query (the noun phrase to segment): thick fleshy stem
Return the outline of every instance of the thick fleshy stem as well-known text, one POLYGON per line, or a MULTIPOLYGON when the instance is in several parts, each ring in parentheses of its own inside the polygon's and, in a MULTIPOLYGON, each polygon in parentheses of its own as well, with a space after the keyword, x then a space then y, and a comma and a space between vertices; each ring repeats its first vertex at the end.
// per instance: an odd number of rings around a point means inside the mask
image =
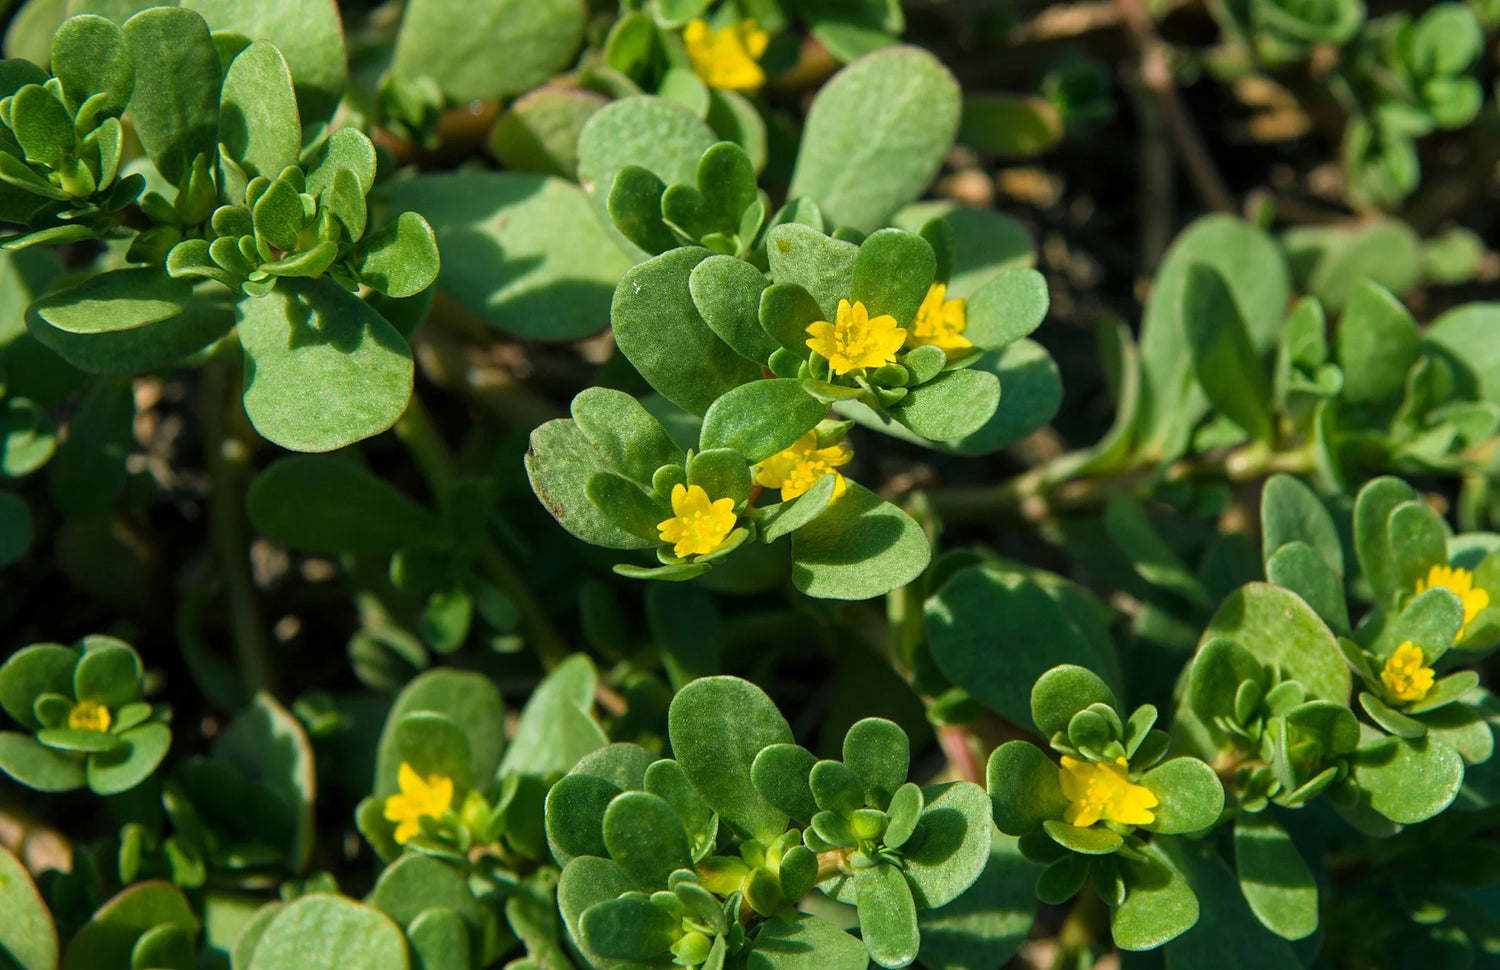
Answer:
POLYGON ((203 367, 201 389, 206 461, 212 484, 208 500, 209 525, 211 545, 227 596, 232 649, 246 695, 265 690, 276 692, 277 680, 270 641, 251 571, 245 497, 252 469, 250 440, 234 427, 240 406, 232 362, 212 359, 203 367))

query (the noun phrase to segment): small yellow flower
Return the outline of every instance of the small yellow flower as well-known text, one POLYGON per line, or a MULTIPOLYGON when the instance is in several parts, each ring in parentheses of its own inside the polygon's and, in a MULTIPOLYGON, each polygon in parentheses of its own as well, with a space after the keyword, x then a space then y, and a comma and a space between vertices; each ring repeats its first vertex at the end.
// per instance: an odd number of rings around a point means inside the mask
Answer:
POLYGON ((795 498, 805 493, 829 473, 835 475, 834 498, 840 497, 847 488, 845 478, 834 469, 848 463, 852 458, 852 449, 845 441, 820 450, 817 446, 817 431, 809 431, 787 448, 762 462, 756 469, 755 482, 767 488, 778 488, 783 502, 795 498))
POLYGON ((111 715, 107 707, 94 701, 86 700, 77 704, 71 709, 68 719, 68 727, 77 730, 86 730, 104 732, 108 730, 112 722, 111 715))
POLYGON ((399 823, 395 833, 396 842, 403 845, 413 837, 420 834, 420 819, 424 817, 439 818, 451 807, 454 795, 454 785, 451 779, 440 775, 432 775, 424 779, 407 763, 403 762, 398 771, 399 793, 388 796, 384 804, 384 816, 386 820, 399 823))
POLYGON ((658 528, 662 541, 674 544, 674 553, 678 558, 707 555, 721 548, 735 526, 734 500, 728 497, 712 501, 701 486, 676 484, 673 489, 671 499, 674 517, 659 523, 658 528))
POLYGON ((832 371, 840 376, 852 370, 867 367, 879 367, 894 361, 906 338, 907 331, 897 326, 893 316, 883 315, 871 318, 862 302, 856 301, 852 305, 846 300, 840 300, 835 322, 816 321, 805 329, 812 337, 805 342, 809 348, 829 360, 832 371))
POLYGON ((1422 700, 1434 684, 1434 669, 1425 666, 1422 650, 1408 641, 1400 645, 1386 661, 1381 672, 1381 680, 1394 697, 1402 701, 1413 702, 1422 700))
POLYGON ((1457 635, 1461 639, 1471 621, 1490 604, 1490 597, 1484 589, 1475 587, 1473 574, 1466 569, 1439 564, 1432 566, 1425 580, 1419 579, 1414 592, 1419 595, 1432 588, 1441 587, 1449 589, 1459 597, 1464 608, 1464 621, 1457 635))
POLYGON ((753 93, 765 83, 765 74, 758 61, 765 51, 769 41, 769 33, 758 28, 754 20, 743 20, 716 31, 701 19, 694 19, 683 30, 684 45, 693 70, 706 85, 712 88, 753 93))
POLYGON ((1067 823, 1080 827, 1086 827, 1101 819, 1128 825, 1140 825, 1153 823, 1155 816, 1150 810, 1159 804, 1157 797, 1146 787, 1129 782, 1127 760, 1121 756, 1113 763, 1083 762, 1064 755, 1061 760, 1060 780, 1063 793, 1071 802, 1063 817, 1067 823))
POLYGON ((926 345, 936 346, 947 352, 969 348, 974 344, 962 335, 966 328, 966 300, 959 298, 946 301, 946 284, 934 283, 925 297, 906 339, 907 345, 913 348, 926 345))

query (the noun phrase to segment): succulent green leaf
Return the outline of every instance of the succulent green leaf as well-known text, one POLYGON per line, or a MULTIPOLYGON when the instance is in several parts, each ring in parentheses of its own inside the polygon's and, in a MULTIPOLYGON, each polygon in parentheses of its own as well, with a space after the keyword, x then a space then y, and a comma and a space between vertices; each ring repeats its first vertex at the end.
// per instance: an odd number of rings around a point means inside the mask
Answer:
POLYGON ((785 830, 787 815, 759 792, 752 782, 751 768, 760 750, 775 744, 792 743, 792 732, 772 700, 752 684, 732 677, 707 677, 689 683, 673 699, 667 720, 675 758, 706 803, 734 828, 744 834, 769 841, 785 830))
POLYGON ((1112 690, 1098 675, 1087 669, 1073 664, 1062 664, 1047 671, 1036 680, 1031 690, 1030 699, 1031 718, 1045 738, 1067 729, 1074 716, 1096 702, 1118 709, 1118 703, 1112 690))
POLYGON ((408 970, 409 964, 405 940, 400 928, 383 912, 340 896, 313 892, 292 902, 278 912, 266 928, 255 948, 248 970, 335 970, 340 966, 356 965, 374 970, 408 970))
POLYGON ((33 312, 52 327, 70 334, 91 335, 136 329, 174 317, 183 312, 192 298, 192 285, 186 281, 173 279, 157 269, 141 268, 117 270, 95 276, 78 285, 46 297, 32 305, 33 312))
POLYGON ((665 888, 668 876, 678 869, 693 869, 693 860, 684 828, 673 808, 662 798, 644 791, 631 791, 617 796, 609 805, 604 815, 602 835, 610 857, 643 888, 655 890, 665 888))
POLYGON ((809 777, 818 760, 812 753, 795 744, 781 743, 767 746, 756 755, 751 768, 751 777, 756 790, 772 804, 794 819, 805 824, 821 810, 809 783, 809 777))
MULTIPOLYGON (((1062 664, 1104 668, 1089 641, 1055 598, 1034 582, 994 570, 972 569, 955 574, 925 605, 926 630, 936 664, 953 683, 963 685, 975 698, 1013 723, 1024 724, 1032 716, 1031 687, 1051 669, 1062 664)), ((1049 701, 1048 724, 1064 716, 1062 710, 1052 712, 1049 701)), ((1075 711, 1065 712, 1068 720, 1075 711)))
POLYGON ((844 494, 833 501, 826 511, 797 530, 792 537, 793 581, 799 590, 819 598, 855 600, 877 597, 909 583, 922 573, 930 559, 930 545, 920 526, 909 515, 858 484, 850 481, 844 494))
POLYGON ((994 821, 1000 831, 1012 836, 1027 835, 1041 831, 1043 822, 1050 819, 1061 819, 1069 804, 1061 789, 1058 765, 1039 749, 1027 741, 1010 741, 993 752, 987 765, 987 785, 993 806, 994 821))
POLYGON ((128 103, 135 84, 135 58, 119 26, 107 19, 93 15, 80 15, 66 19, 53 38, 51 69, 62 85, 65 95, 76 106, 81 106, 94 95, 103 94, 107 97, 99 106, 100 115, 118 116, 128 103))
POLYGON ((1273 813, 1268 810, 1255 814, 1238 814, 1234 826, 1235 865, 1244 897, 1261 922, 1279 936, 1289 940, 1301 939, 1315 932, 1318 924, 1318 890, 1312 874, 1297 848, 1273 813))
POLYGON ((655 904, 644 893, 631 892, 612 900, 597 903, 582 913, 579 924, 582 936, 587 939, 591 948, 607 959, 645 962, 664 954, 682 935, 680 921, 655 904))
POLYGON ((858 887, 858 911, 861 936, 872 960, 880 966, 892 970, 909 965, 916 959, 920 943, 916 909, 906 878, 897 866, 881 863, 859 871, 855 877, 858 887))
POLYGON ((1310 607, 1291 592, 1265 584, 1251 583, 1232 593, 1218 609, 1203 635, 1202 643, 1219 637, 1235 640, 1261 663, 1279 665, 1285 677, 1299 681, 1311 696, 1346 703, 1352 686, 1350 674, 1332 633, 1310 607))
POLYGON ((900 401, 888 409, 893 419, 921 437, 944 442, 962 440, 980 431, 996 412, 1001 402, 1001 381, 992 373, 980 367, 947 372, 911 391, 900 401))
MULTIPOLYGON (((854 244, 834 238, 806 225, 793 222, 774 227, 767 234, 766 248, 772 279, 777 285, 796 284, 812 296, 823 316, 812 319, 836 321, 839 302, 850 298, 855 264, 859 250, 854 244)), ((805 336, 793 343, 769 324, 764 301, 770 296, 769 291, 763 298, 761 317, 763 327, 791 350, 805 351, 805 336)), ((814 320, 800 321, 807 312, 799 301, 799 331, 814 320)))
POLYGON ((1367 798, 1369 806, 1381 815, 1399 824, 1413 824, 1431 818, 1447 807, 1457 795, 1464 773, 1463 759, 1455 750, 1430 738, 1415 740, 1391 737, 1361 746, 1353 761, 1353 780, 1367 798))
POLYGON ((979 785, 961 781, 925 786, 922 790, 924 806, 918 828, 920 841, 908 842, 903 848, 906 877, 919 907, 924 909, 943 906, 960 897, 983 871, 990 852, 993 810, 991 800, 979 785))
POLYGON ((462 0, 414 0, 405 9, 392 58, 391 73, 408 82, 431 77, 451 103, 503 99, 528 91, 571 63, 583 39, 587 8, 576 0, 497 0, 477 9, 462 0))
POLYGON ((1141 857, 1120 857, 1121 874, 1127 888, 1126 902, 1111 911, 1110 922, 1113 939, 1121 949, 1135 951, 1155 948, 1187 931, 1199 920, 1199 906, 1197 898, 1179 871, 1153 842, 1144 849, 1141 857))
POLYGON ((136 64, 135 86, 128 106, 135 132, 159 172, 173 185, 180 185, 200 154, 210 160, 218 158, 222 69, 219 54, 204 18, 192 11, 169 6, 147 9, 130 18, 122 27, 136 64))
POLYGON ((936 260, 931 245, 919 235, 896 229, 882 229, 868 236, 860 246, 854 263, 849 298, 864 303, 871 317, 889 315, 895 318, 897 327, 910 327, 936 275, 936 260))
POLYGON ((398 182, 383 191, 392 208, 416 210, 432 227, 442 256, 437 288, 500 330, 533 339, 570 340, 598 332, 608 324, 610 300, 615 285, 630 265, 591 212, 586 196, 577 186, 558 178, 503 172, 498 173, 430 175, 398 182), (497 254, 503 254, 501 273, 496 271, 497 254))
POLYGON ((165 757, 171 744, 171 731, 166 725, 154 722, 141 725, 121 733, 118 738, 122 745, 108 752, 92 755, 87 761, 86 774, 88 786, 95 794, 108 796, 123 793, 136 787, 153 773, 165 757))
POLYGON ((296 451, 330 451, 388 429, 406 408, 411 393, 413 366, 410 350, 395 329, 364 302, 327 279, 307 281, 285 280, 267 296, 241 301, 238 307, 239 336, 245 351, 245 408, 257 430, 270 440, 296 451))
POLYGON ((845 736, 843 747, 843 763, 850 767, 863 783, 866 804, 884 810, 897 790, 906 783, 910 758, 910 743, 906 732, 894 722, 880 718, 865 718, 851 726, 845 736))
POLYGON ((357 463, 335 456, 293 456, 276 460, 252 484, 246 501, 252 523, 265 535, 290 547, 327 555, 351 552, 387 556, 404 547, 441 544, 444 540, 442 524, 438 517, 357 463))
POLYGON ((1344 372, 1343 398, 1353 404, 1374 406, 1388 402, 1402 392, 1409 371, 1421 354, 1421 338, 1414 320, 1397 298, 1375 283, 1364 281, 1355 285, 1334 335, 1335 359, 1344 372))
POLYGON ((0 953, 6 954, 19 970, 56 970, 58 963, 58 933, 51 914, 26 869, 17 858, 4 848, 0 848, 0 905, 9 915, 0 928, 0 953))
POLYGON ((896 211, 926 190, 957 133, 961 109, 958 83, 934 56, 915 48, 895 47, 869 54, 844 69, 821 89, 809 113, 789 194, 814 199, 834 224, 870 232, 885 224, 896 211), (878 122, 872 126, 863 112, 869 104, 882 105, 878 122))
POLYGON ((728 255, 716 255, 703 260, 690 275, 689 284, 694 303, 706 323, 728 345, 746 359, 759 363, 767 361, 779 346, 760 325, 761 296, 767 287, 767 281, 763 273, 746 261, 728 255))
POLYGON ((268 41, 276 46, 286 61, 295 89, 297 104, 303 123, 311 125, 330 119, 343 96, 347 80, 344 29, 335 0, 279 0, 275 3, 247 4, 229 0, 183 0, 181 6, 199 11, 214 32, 229 32, 242 37, 268 41))
POLYGON ((1182 290, 1181 322, 1192 351, 1193 369, 1204 393, 1212 404, 1253 438, 1269 442, 1273 429, 1270 395, 1265 369, 1248 334, 1228 283, 1212 264, 1192 263, 1186 267, 1182 290))
POLYGON ((624 354, 653 387, 674 404, 700 416, 725 392, 759 378, 759 367, 737 354, 714 334, 699 314, 689 290, 689 277, 695 267, 711 254, 706 249, 683 247, 654 258, 629 270, 616 289, 611 313, 616 341, 624 354))
POLYGON ((564 529, 585 541, 611 549, 638 549, 658 544, 627 533, 588 499, 586 484, 596 473, 613 470, 573 420, 559 419, 545 423, 533 431, 525 461, 528 477, 536 496, 564 529))
POLYGON ((1347 634, 1351 629, 1344 586, 1323 555, 1312 547, 1300 540, 1283 544, 1265 563, 1266 577, 1273 585, 1285 588, 1295 593, 1312 608, 1335 634, 1347 634))
POLYGON ((866 970, 871 959, 865 945, 858 939, 820 918, 809 914, 787 912, 773 917, 764 923, 756 936, 746 959, 748 970, 866 970))
POLYGON ((747 461, 758 464, 795 443, 801 436, 815 427, 826 412, 826 405, 807 394, 797 380, 772 379, 753 381, 728 391, 718 398, 705 412, 700 437, 700 449, 734 448, 743 453, 747 461))
POLYGON ((269 41, 257 40, 238 54, 230 64, 224 78, 221 98, 219 140, 226 155, 250 177, 261 176, 274 179, 286 168, 297 164, 302 141, 302 130, 290 69, 280 51, 269 41))
POLYGON ((165 881, 148 881, 127 888, 100 907, 76 934, 68 945, 61 964, 63 970, 133 970, 129 951, 141 937, 154 928, 166 925, 177 926, 191 934, 197 928, 193 911, 187 900, 176 887, 165 881))
POLYGON ((435 232, 430 224, 417 212, 403 212, 396 221, 367 236, 361 241, 351 265, 363 282, 394 300, 410 297, 424 290, 436 280, 440 271, 439 251, 435 232))
POLYGON ((75 753, 44 747, 31 736, 14 732, 0 732, 0 770, 21 784, 42 792, 62 792, 82 787, 86 780, 84 757, 75 753))
POLYGON ((1225 798, 1224 788, 1218 776, 1208 764, 1192 757, 1179 757, 1156 765, 1142 776, 1139 783, 1157 797, 1159 804, 1153 810, 1156 821, 1145 827, 1164 834, 1186 834, 1207 830, 1217 822, 1224 808, 1225 798))

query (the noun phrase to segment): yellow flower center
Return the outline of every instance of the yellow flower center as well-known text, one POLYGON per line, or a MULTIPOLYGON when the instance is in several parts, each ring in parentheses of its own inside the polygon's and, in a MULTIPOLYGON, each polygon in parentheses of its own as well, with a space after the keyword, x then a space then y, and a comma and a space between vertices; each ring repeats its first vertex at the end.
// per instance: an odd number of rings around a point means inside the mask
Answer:
POLYGON ((1482 588, 1475 588, 1473 574, 1465 569, 1436 563, 1431 568, 1425 580, 1419 579, 1415 591, 1418 596, 1430 589, 1440 587, 1449 589, 1459 597, 1464 609, 1464 620, 1457 637, 1462 638, 1470 622, 1483 610, 1489 606, 1490 600, 1489 594, 1482 588))
POLYGON ((933 283, 920 308, 906 339, 907 346, 912 348, 927 345, 937 346, 945 352, 973 347, 972 342, 962 335, 966 328, 966 301, 960 298, 946 301, 946 284, 933 283))
POLYGON ((1071 802, 1063 817, 1066 822, 1079 827, 1086 827, 1101 819, 1128 825, 1142 825, 1154 822, 1154 815, 1150 810, 1159 804, 1157 797, 1147 788, 1129 781, 1127 760, 1121 756, 1113 762, 1080 761, 1064 755, 1061 760, 1060 781, 1063 793, 1071 802))
POLYGON ((783 502, 795 498, 805 493, 828 474, 834 474, 836 478, 834 497, 841 495, 847 487, 844 478, 835 469, 852 460, 852 448, 844 442, 822 449, 817 448, 817 431, 809 431, 787 448, 761 463, 756 470, 754 482, 768 488, 778 488, 783 502))
POLYGON ((108 730, 112 722, 112 718, 108 708, 94 701, 86 700, 74 705, 68 716, 68 727, 72 729, 104 732, 108 730))
POLYGON ((388 796, 384 804, 384 816, 386 820, 398 823, 395 833, 396 842, 403 845, 420 832, 420 819, 424 817, 439 818, 451 807, 454 795, 454 784, 452 780, 440 775, 431 775, 424 779, 407 763, 403 762, 398 771, 399 793, 388 796))
POLYGON ((1422 700, 1434 684, 1434 670, 1424 665, 1424 656, 1420 648, 1407 641, 1399 646, 1386 661, 1381 672, 1381 680, 1394 697, 1402 701, 1413 702, 1422 700))
POLYGON ((736 525, 737 517, 734 512, 734 501, 727 497, 712 501, 701 486, 676 484, 673 489, 671 498, 674 517, 659 523, 658 528, 662 541, 674 544, 674 553, 678 558, 707 555, 720 549, 736 525))
POLYGON ((835 322, 819 321, 810 324, 805 331, 812 336, 806 342, 807 346, 828 360, 834 373, 840 376, 858 368, 877 367, 893 362, 907 335, 907 331, 897 326, 893 316, 883 315, 871 318, 863 302, 840 300, 835 322))
POLYGON ((693 70, 706 85, 712 88, 752 93, 765 83, 765 74, 758 61, 765 51, 769 41, 768 32, 758 29, 755 20, 743 20, 716 31, 701 19, 695 19, 685 27, 682 35, 685 49, 693 70))

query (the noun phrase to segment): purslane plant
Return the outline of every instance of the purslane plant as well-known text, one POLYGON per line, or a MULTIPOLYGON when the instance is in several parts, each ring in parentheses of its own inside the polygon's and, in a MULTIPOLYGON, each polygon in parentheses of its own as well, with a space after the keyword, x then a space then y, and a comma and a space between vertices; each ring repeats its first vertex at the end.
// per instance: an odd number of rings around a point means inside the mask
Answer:
MULTIPOLYGON (((29 0, 13 37, 30 58, 0 61, 0 220, 12 226, 0 247, 0 563, 55 551, 60 571, 15 588, 74 587, 122 616, 117 625, 22 608, 6 618, 26 641, 39 618, 122 634, 19 648, 0 667, 0 780, 49 797, 20 803, 16 829, 89 820, 97 836, 68 843, 69 870, 27 871, 44 850, 0 853, 0 964, 36 970, 656 968, 965 970, 1005 964, 1040 919, 1069 967, 1116 948, 1160 951, 1166 966, 1284 967, 1486 960, 1494 949, 1496 703, 1480 672, 1500 639, 1500 548, 1492 493, 1500 372, 1484 352, 1500 319, 1484 302, 1451 309, 1425 329, 1399 297, 1422 277, 1344 258, 1355 243, 1312 231, 1281 236, 1224 214, 1192 223, 1165 256, 1136 341, 1112 322, 1099 330, 1118 420, 1106 439, 996 485, 946 489, 943 478, 1047 425, 1062 401, 1056 365, 1032 335, 1051 301, 1025 229, 996 213, 921 199, 976 111, 935 56, 892 43, 904 24, 897 2, 648 0, 608 11, 563 0, 415 0, 345 22, 332 2, 191 0, 179 6, 29 0), (604 362, 567 410, 491 369, 517 339, 571 342, 608 328, 612 339, 536 352, 538 361, 604 362), (166 496, 211 532, 211 565, 146 575, 166 496), (1064 576, 979 544, 940 543, 946 521, 1029 526, 1062 554, 1064 576), (773 77, 792 65, 804 27, 840 67, 791 126, 773 77), (929 495, 889 478, 891 440, 939 467, 929 495), (157 398, 200 392, 199 419, 152 436, 157 398), (427 412, 411 394, 415 327, 428 379, 464 394, 427 412), (206 473, 169 477, 177 434, 206 452, 206 473), (437 171, 482 140, 506 170, 437 171), (178 597, 157 615, 115 605, 156 595, 150 581, 178 597), (269 456, 253 432, 286 449, 338 454, 269 456), (258 598, 288 606, 268 632, 258 598), (325 643, 349 630, 347 665, 325 643)), ((1360 3, 1257 1, 1243 6, 1257 56, 1281 66, 1342 45, 1341 72, 1385 156, 1353 160, 1369 197, 1403 195, 1411 139, 1468 124, 1479 106, 1473 14, 1443 3, 1414 20, 1368 18, 1360 3)), ((1043 81, 1054 101, 1102 121, 1100 72, 1076 67, 1043 81)))

